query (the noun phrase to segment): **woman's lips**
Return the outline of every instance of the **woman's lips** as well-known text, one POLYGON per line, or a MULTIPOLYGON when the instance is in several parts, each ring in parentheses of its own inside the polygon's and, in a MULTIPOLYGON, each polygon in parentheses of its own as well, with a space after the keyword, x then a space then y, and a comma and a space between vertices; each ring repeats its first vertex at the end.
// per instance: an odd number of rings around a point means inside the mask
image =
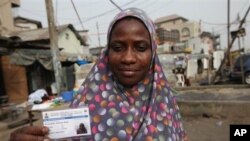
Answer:
POLYGON ((135 70, 120 70, 120 73, 124 76, 128 77, 135 76, 136 72, 135 70))

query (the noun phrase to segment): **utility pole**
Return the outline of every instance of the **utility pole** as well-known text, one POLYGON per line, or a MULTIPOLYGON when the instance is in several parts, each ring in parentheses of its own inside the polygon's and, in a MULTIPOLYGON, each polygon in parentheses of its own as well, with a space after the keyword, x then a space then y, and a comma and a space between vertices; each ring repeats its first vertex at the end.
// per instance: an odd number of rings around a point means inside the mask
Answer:
POLYGON ((98 38, 99 48, 101 46, 100 39, 99 26, 98 21, 96 24, 98 36, 98 38))
MULTIPOLYGON (((241 74, 242 84, 246 83, 245 82, 244 68, 243 65, 243 58, 241 48, 241 41, 240 43, 241 36, 243 39, 245 35, 245 31, 243 34, 239 34, 239 31, 237 35, 239 36, 237 36, 238 38, 238 43, 240 54, 240 60, 241 74)), ((240 15, 238 12, 237 20, 240 22, 240 15)), ((243 46, 243 50, 244 52, 244 48, 243 46)))
MULTIPOLYGON (((225 63, 226 57, 224 57, 219 68, 216 73, 214 77, 213 82, 216 80, 217 76, 219 76, 219 75, 221 72, 223 64, 225 63)), ((245 22, 247 16, 250 10, 250 6, 249 6, 242 20, 241 21, 239 26, 238 29, 241 29, 243 25, 245 22)), ((234 37, 232 37, 232 39, 228 47, 228 49, 226 53, 226 55, 228 55, 236 38, 236 36, 234 37)))
POLYGON ((231 55, 230 48, 231 50, 230 45, 230 0, 228 0, 228 6, 227 11, 228 9, 227 13, 228 13, 227 17, 228 15, 227 28, 227 49, 228 55, 227 53, 228 57, 227 55, 228 59, 228 61, 230 72, 232 69, 231 65, 232 67, 231 63, 232 63, 231 59, 231 55))
POLYGON ((58 58, 59 57, 58 40, 56 28, 54 20, 54 16, 52 0, 45 0, 46 2, 46 7, 48 23, 50 39, 51 52, 53 64, 54 73, 56 82, 57 89, 57 93, 60 94, 62 90, 62 70, 61 63, 58 58))
POLYGON ((241 48, 240 37, 238 37, 238 43, 240 54, 240 60, 241 74, 242 84, 246 83, 245 82, 244 70, 243 65, 243 57, 241 52, 241 48))

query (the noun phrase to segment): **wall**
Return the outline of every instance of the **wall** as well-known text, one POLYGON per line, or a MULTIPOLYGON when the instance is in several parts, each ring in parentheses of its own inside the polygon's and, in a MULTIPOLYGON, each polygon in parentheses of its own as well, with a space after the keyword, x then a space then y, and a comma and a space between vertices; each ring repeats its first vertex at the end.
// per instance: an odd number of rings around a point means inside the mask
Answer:
POLYGON ((192 38, 188 40, 188 49, 189 47, 192 52, 190 53, 194 54, 197 53, 201 53, 202 48, 201 44, 201 40, 200 37, 194 37, 196 38, 192 38))
POLYGON ((163 69, 165 75, 167 79, 170 86, 172 87, 172 86, 174 87, 176 82, 176 78, 172 70, 175 68, 174 61, 174 56, 182 55, 184 54, 159 54, 158 56, 163 69))
POLYGON ((10 0, 0 0, 0 25, 8 29, 9 30, 13 30, 14 26, 13 24, 13 20, 11 8, 11 4, 10 0))
POLYGON ((175 24, 172 22, 168 22, 160 24, 160 28, 161 27, 165 29, 170 30, 177 29, 179 31, 180 35, 180 41, 184 41, 189 39, 189 37, 187 38, 188 37, 183 37, 182 34, 182 29, 186 27, 189 29, 190 33, 190 37, 195 37, 199 36, 200 32, 199 30, 200 28, 199 23, 195 22, 188 22, 180 23, 179 21, 177 25, 175 22, 175 24))
POLYGON ((2 69, 4 82, 6 95, 8 96, 9 102, 23 102, 27 100, 28 96, 28 91, 26 73, 25 67, 16 65, 10 64, 10 61, 9 56, 2 56, 0 61, 2 61, 2 69))
POLYGON ((83 51, 83 47, 80 43, 80 42, 72 30, 68 29, 66 29, 66 30, 60 33, 58 37, 58 44, 60 48, 65 48, 60 52, 64 53, 81 54, 85 53, 83 51))

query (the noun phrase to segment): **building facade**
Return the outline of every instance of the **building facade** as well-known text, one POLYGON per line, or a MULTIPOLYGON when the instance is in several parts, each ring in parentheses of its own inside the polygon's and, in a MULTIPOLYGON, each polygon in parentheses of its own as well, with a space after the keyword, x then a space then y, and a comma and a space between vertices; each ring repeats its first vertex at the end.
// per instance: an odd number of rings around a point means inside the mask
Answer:
POLYGON ((178 15, 169 15, 171 16, 167 16, 159 18, 155 20, 155 24, 156 24, 158 28, 162 28, 168 31, 170 31, 174 34, 175 34, 179 35, 179 39, 176 39, 182 42, 187 40, 190 38, 199 36, 200 32, 200 25, 199 23, 194 21, 190 21, 187 19, 178 15))
POLYGON ((184 50, 187 46, 187 41, 191 38, 198 37, 200 34, 200 25, 199 23, 194 21, 190 21, 187 19, 178 15, 174 14, 175 15, 164 16, 166 17, 161 17, 155 20, 155 23, 157 27, 158 31, 157 33, 158 37, 160 43, 164 44, 168 44, 169 47, 170 45, 170 51, 178 50, 179 51, 184 50))
MULTIPOLYGON (((52 67, 50 44, 50 40, 48 28, 42 28, 41 22, 22 17, 14 17, 15 13, 13 13, 14 9, 19 6, 19 0, 0 0, 0 91, 0 98, 3 96, 8 98, 8 102, 22 102, 27 100, 28 96, 32 91, 40 88, 44 88, 54 82, 55 82, 54 73, 52 67)), ((74 64, 80 56, 83 59, 90 58, 86 43, 78 32, 74 29, 73 25, 69 25, 58 26, 58 43, 60 51, 60 55, 59 58, 62 64, 63 77, 63 81, 67 89, 72 89, 74 86, 74 64)))
POLYGON ((14 28, 13 14, 12 11, 13 8, 16 8, 20 6, 20 0, 1 0, 0 3, 0 27, 6 30, 13 30, 14 28))

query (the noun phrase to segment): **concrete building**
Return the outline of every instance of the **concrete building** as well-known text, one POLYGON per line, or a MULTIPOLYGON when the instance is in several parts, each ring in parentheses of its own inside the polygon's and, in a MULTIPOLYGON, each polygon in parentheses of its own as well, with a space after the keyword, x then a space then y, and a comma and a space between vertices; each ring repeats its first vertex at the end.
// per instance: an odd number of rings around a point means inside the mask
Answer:
POLYGON ((179 41, 182 42, 187 40, 190 38, 199 36, 200 32, 200 25, 199 23, 194 21, 190 21, 187 19, 178 15, 174 14, 175 15, 164 16, 166 17, 161 17, 155 20, 155 24, 156 24, 158 28, 162 28, 168 31, 172 31, 175 34, 179 35, 179 41))
POLYGON ((190 21, 187 19, 178 15, 174 14, 175 15, 164 16, 166 17, 161 17, 155 20, 155 23, 157 27, 157 33, 159 41, 162 44, 169 44, 167 45, 171 48, 169 49, 165 49, 170 51, 177 52, 184 51, 187 46, 187 41, 191 38, 198 37, 200 34, 200 25, 199 23, 194 21, 190 21))
POLYGON ((6 59, 6 56, 8 56, 9 52, 8 48, 5 47, 9 44, 9 40, 7 37, 3 37, 3 35, 10 32, 10 31, 14 31, 14 30, 13 9, 20 6, 20 0, 0 0, 0 98, 0 102, 5 101, 8 99, 11 101, 22 99, 22 97, 27 97, 27 83, 26 79, 21 75, 25 72, 25 68, 20 67, 16 66, 10 64, 8 59, 6 59), (12 85, 7 85, 10 84, 12 85), (11 97, 6 97, 9 96, 11 97))
MULTIPOLYGON (((48 28, 42 28, 41 22, 22 17, 18 17, 14 18, 15 13, 13 13, 15 7, 19 7, 19 0, 0 0, 0 97, 7 97, 9 102, 19 102, 26 101, 29 93, 39 88, 44 88, 55 81, 54 74, 52 70, 52 63, 50 47, 50 40, 48 28)), ((60 55, 59 58, 62 64, 63 78, 65 89, 72 89, 74 86, 74 64, 79 58, 86 59, 92 59, 89 52, 86 42, 79 33, 72 25, 68 24, 68 25, 57 26, 58 36, 58 43, 60 51, 60 55)))
MULTIPOLYGON (((20 0, 1 0, 0 3, 0 27, 6 30, 8 30, 13 31, 14 27, 13 15, 12 10, 12 9, 20 6, 20 0)), ((0 34, 1 36, 1 31, 0 34)))
MULTIPOLYGON (((50 47, 50 43, 49 32, 48 28, 42 28, 40 29, 21 31, 12 32, 8 37, 17 39, 21 42, 10 55, 10 60, 11 64, 15 64, 16 65, 25 67, 27 72, 27 77, 29 92, 40 88, 44 88, 49 85, 55 82, 50 47)), ((57 26, 58 38, 58 44, 60 52, 58 58, 61 61, 63 74, 63 82, 65 90, 69 90, 73 88, 75 79, 74 72, 75 69, 73 64, 79 60, 91 59, 90 53, 88 51, 88 47, 86 47, 86 44, 80 35, 71 24, 66 24, 68 25, 57 26)))

